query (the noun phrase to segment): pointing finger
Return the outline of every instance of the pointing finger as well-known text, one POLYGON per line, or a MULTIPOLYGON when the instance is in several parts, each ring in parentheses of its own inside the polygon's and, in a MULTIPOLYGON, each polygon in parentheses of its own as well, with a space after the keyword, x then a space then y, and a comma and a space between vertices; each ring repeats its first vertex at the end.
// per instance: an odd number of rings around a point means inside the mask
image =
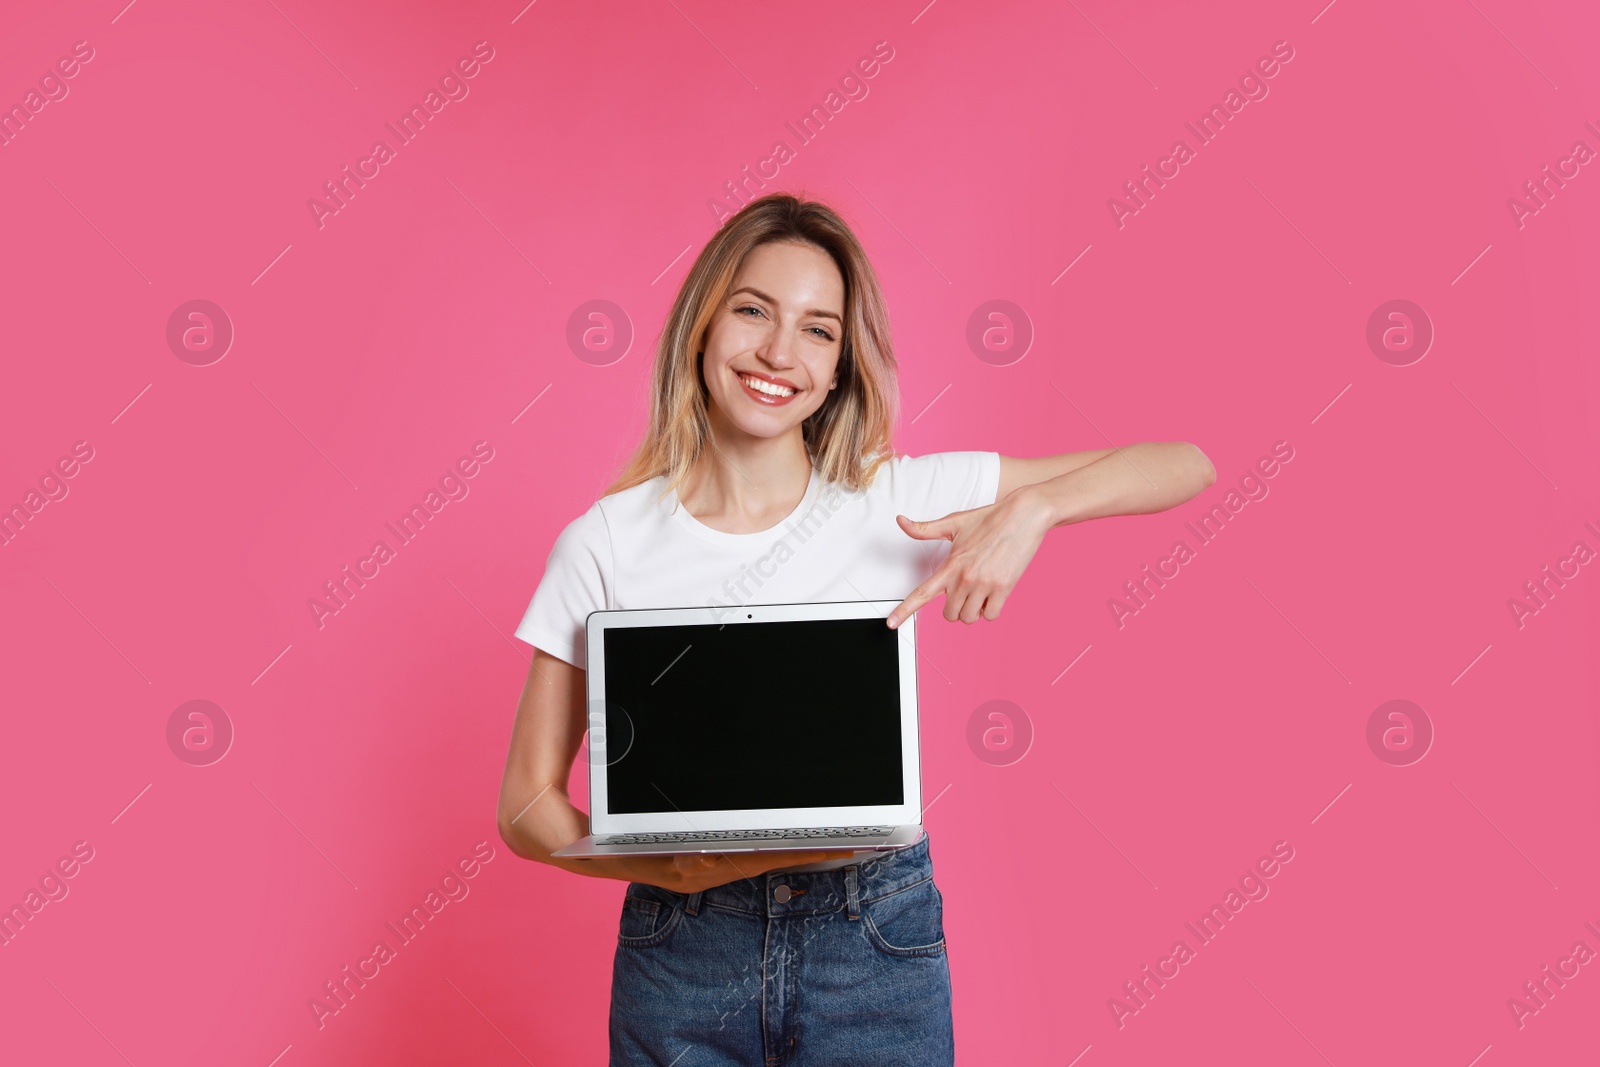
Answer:
POLYGON ((921 607, 943 591, 945 576, 944 567, 938 571, 908 596, 890 615, 887 620, 889 628, 894 629, 921 607))

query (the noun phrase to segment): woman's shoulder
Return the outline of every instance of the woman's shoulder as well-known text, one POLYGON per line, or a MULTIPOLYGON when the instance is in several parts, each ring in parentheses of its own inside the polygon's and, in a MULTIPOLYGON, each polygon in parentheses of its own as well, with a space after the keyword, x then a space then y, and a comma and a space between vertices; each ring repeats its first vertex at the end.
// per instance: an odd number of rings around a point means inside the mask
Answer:
POLYGON ((875 476, 874 486, 893 497, 897 508, 912 508, 921 511, 943 509, 947 512, 994 502, 999 475, 999 456, 996 452, 973 451, 941 451, 917 455, 898 454, 885 461, 875 476))
POLYGON ((664 479, 656 478, 631 487, 601 496, 586 509, 569 520, 558 533, 552 551, 558 555, 574 553, 599 557, 615 556, 614 544, 617 536, 636 536, 646 531, 648 514, 655 497, 665 488, 664 479))
POLYGON ((633 486, 603 495, 581 513, 570 520, 562 532, 571 539, 596 539, 608 537, 613 529, 627 530, 636 529, 652 510, 663 506, 666 487, 666 476, 657 476, 633 486))
MULTIPOLYGON (((914 454, 887 452, 875 471, 872 484, 890 483, 904 483, 915 479, 933 477, 947 465, 950 457, 961 455, 957 453, 937 452, 914 454)), ((872 461, 870 457, 862 462, 864 467, 872 461)))

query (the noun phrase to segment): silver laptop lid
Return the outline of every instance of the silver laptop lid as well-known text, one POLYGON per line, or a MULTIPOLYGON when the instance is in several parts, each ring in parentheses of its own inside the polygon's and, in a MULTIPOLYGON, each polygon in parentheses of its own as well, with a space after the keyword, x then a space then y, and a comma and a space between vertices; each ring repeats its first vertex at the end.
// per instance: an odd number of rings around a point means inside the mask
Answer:
POLYGON ((595 611, 586 620, 591 833, 642 832, 913 824, 921 821, 915 615, 891 631, 884 621, 900 600, 678 608, 595 611))

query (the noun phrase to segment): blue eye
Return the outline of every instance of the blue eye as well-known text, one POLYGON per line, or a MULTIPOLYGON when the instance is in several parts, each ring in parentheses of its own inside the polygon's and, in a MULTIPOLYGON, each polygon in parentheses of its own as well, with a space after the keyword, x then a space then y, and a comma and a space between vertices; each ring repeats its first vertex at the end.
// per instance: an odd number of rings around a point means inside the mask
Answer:
MULTIPOLYGON (((808 328, 808 332, 812 332, 821 339, 827 341, 831 341, 834 339, 831 333, 825 328, 819 326, 808 328)), ((763 311, 758 307, 751 305, 745 305, 734 309, 734 314, 738 315, 743 312, 750 311, 760 315, 763 311)))

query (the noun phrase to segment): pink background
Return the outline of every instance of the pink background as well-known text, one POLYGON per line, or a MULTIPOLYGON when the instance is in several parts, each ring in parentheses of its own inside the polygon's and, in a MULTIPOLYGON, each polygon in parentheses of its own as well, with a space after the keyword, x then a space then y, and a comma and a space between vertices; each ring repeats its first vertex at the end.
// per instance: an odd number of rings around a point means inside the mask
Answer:
POLYGON ((651 347, 675 288, 718 222, 707 202, 783 138, 796 153, 770 185, 824 197, 856 226, 886 285, 903 372, 900 452, 982 449, 1030 456, 1148 440, 1196 441, 1216 464, 1218 484, 1175 511, 1053 530, 998 621, 967 627, 923 611, 926 817, 946 906, 959 1048, 964 1063, 1546 1064, 1595 1055, 1600 964, 1590 963, 1520 1029, 1505 1002, 1600 926, 1595 660, 1600 568, 1590 563, 1520 629, 1506 601, 1599 527, 1594 308, 1600 176, 1591 162, 1520 229, 1506 201, 1600 126, 1593 7, 1572 3, 1277 4, 909 3, 354 4, 76 1, 0 11, 0 102, 17 103, 81 39, 95 55, 0 153, 5 202, 0 505, 19 503, 79 440, 93 456, 0 552, 4 721, 0 903, 16 903, 80 840, 95 854, 0 954, 0 1060, 84 1064, 600 1063, 621 882, 582 879, 513 858, 495 835, 494 803, 529 649, 512 638, 556 533, 596 498, 643 428, 651 347), (1106 1005, 1279 840, 1296 850, 1270 888, 1120 1029, 1106 1005), (1106 604, 1281 440, 1295 455, 1227 528, 1120 629, 1106 604), (1106 205, 1280 40, 1295 50, 1256 100, 1119 229, 1106 205), (495 54, 426 128, 320 228, 305 204, 481 40, 495 54), (495 858, 321 1030, 307 1003, 483 840, 495 858), (494 455, 428 526, 320 628, 307 605, 481 440, 494 455), (1367 347, 1367 318, 1391 298, 1420 304, 1437 333, 1424 359, 1394 367, 1367 347), (1437 734, 1420 763, 1390 766, 1367 746, 1367 719, 1391 698, 1419 704, 1437 734), (168 747, 173 709, 198 698, 220 705, 236 732, 225 759, 194 767, 168 747), (168 317, 194 298, 220 305, 236 332, 224 359, 196 367, 167 345, 168 317), (1022 707, 1036 736, 1020 762, 991 766, 965 740, 974 709, 1002 698, 1022 707), (1024 359, 997 367, 967 346, 968 318, 993 298, 1018 304, 1035 333, 1024 359), (579 359, 566 340, 573 310, 600 298, 623 308, 636 335, 626 354, 579 359), (894 55, 809 145, 787 129, 881 40, 894 55))

